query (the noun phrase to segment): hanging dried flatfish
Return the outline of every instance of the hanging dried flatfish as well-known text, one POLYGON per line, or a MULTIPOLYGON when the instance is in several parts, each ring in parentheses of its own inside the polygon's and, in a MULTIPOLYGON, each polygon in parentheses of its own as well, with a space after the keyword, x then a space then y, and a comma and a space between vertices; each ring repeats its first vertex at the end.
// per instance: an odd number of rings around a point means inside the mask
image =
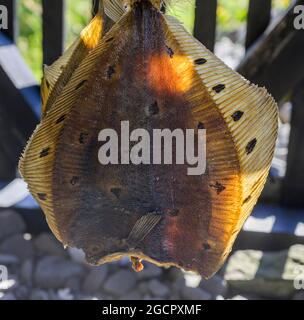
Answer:
POLYGON ((162 2, 158 0, 135 0, 123 1, 105 1, 105 10, 112 20, 118 20, 111 29, 84 57, 69 75, 68 80, 61 88, 47 113, 34 133, 20 162, 20 170, 32 193, 43 209, 50 227, 58 239, 65 245, 84 249, 88 262, 98 264, 119 259, 126 255, 132 258, 134 270, 142 270, 141 260, 148 260, 160 266, 175 266, 200 273, 203 277, 209 277, 216 272, 225 260, 242 225, 251 212, 262 190, 271 164, 277 133, 277 106, 266 90, 253 85, 229 68, 189 34, 176 19, 165 15, 160 10, 162 2), (97 140, 101 129, 111 128, 120 133, 122 121, 129 121, 130 129, 143 128, 150 132, 154 129, 207 129, 207 169, 204 175, 187 175, 187 164, 152 165, 101 165, 97 159, 101 143, 97 140))

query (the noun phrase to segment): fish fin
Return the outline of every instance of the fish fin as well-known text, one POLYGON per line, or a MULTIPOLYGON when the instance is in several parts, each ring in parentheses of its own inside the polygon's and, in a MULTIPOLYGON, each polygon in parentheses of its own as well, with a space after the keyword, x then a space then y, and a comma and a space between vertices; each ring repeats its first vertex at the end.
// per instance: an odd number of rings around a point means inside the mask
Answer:
POLYGON ((62 89, 51 108, 36 129, 29 140, 19 162, 19 170, 22 176, 27 183, 30 191, 34 197, 41 206, 46 216, 49 226, 58 239, 66 245, 65 239, 59 231, 56 217, 54 212, 54 208, 52 196, 53 174, 53 165, 55 160, 56 148, 61 131, 65 123, 65 119, 68 115, 77 98, 78 98, 84 84, 89 77, 99 55, 112 44, 108 40, 114 38, 120 26, 118 22, 102 40, 98 42, 98 45, 87 54, 73 73, 67 83, 62 89))
MULTIPOLYGON (((165 16, 168 28, 168 37, 177 42, 182 54, 190 59, 194 72, 194 76, 192 80, 193 86, 200 86, 202 94, 206 92, 212 103, 199 103, 193 110, 193 114, 197 117, 206 118, 214 106, 224 125, 223 129, 214 131, 207 127, 207 135, 211 140, 216 141, 220 144, 223 139, 216 139, 222 130, 222 137, 229 136, 232 141, 234 151, 236 155, 238 166, 239 187, 240 191, 238 205, 235 201, 238 195, 227 185, 222 185, 218 180, 222 173, 221 179, 228 179, 229 160, 223 158, 223 147, 220 147, 211 162, 218 165, 218 170, 211 178, 210 187, 215 191, 211 193, 212 214, 209 228, 210 242, 218 245, 218 253, 222 255, 222 263, 228 254, 235 239, 243 224, 250 214, 260 195, 267 178, 273 157, 278 127, 278 108, 275 101, 265 88, 261 88, 251 83, 226 65, 203 45, 189 34, 178 20, 170 16, 165 16)), ((205 101, 196 96, 197 101, 205 101)), ((214 143, 210 141, 209 148, 214 143)))
POLYGON ((125 12, 121 0, 104 0, 104 11, 107 16, 112 20, 116 22, 117 21, 118 21, 125 12))
POLYGON ((42 109, 42 114, 45 114, 45 108, 47 101, 63 71, 66 67, 70 59, 74 52, 77 48, 79 44, 79 39, 77 39, 65 52, 62 56, 51 65, 49 66, 45 65, 43 69, 43 77, 41 83, 41 87, 42 109))
POLYGON ((38 143, 33 139, 41 129, 41 124, 39 124, 32 135, 19 161, 19 170, 23 178, 27 183, 30 192, 40 205, 46 217, 47 222, 55 236, 60 241, 62 241, 59 230, 56 224, 53 211, 52 186, 51 180, 52 170, 51 170, 55 155, 55 145, 54 141, 48 141, 45 145, 42 140, 38 143))
POLYGON ((91 50, 96 46, 102 37, 103 31, 103 22, 102 9, 98 9, 100 10, 87 26, 83 29, 80 35, 58 60, 57 60, 50 66, 45 66, 41 86, 42 110, 42 117, 45 116, 57 97, 69 80, 71 76, 80 63, 88 53, 91 50))
POLYGON ((143 216, 139 219, 137 221, 133 227, 127 239, 127 241, 130 245, 135 246, 144 240, 144 239, 154 228, 160 221, 163 217, 159 214, 153 213, 147 213, 149 214, 143 216))

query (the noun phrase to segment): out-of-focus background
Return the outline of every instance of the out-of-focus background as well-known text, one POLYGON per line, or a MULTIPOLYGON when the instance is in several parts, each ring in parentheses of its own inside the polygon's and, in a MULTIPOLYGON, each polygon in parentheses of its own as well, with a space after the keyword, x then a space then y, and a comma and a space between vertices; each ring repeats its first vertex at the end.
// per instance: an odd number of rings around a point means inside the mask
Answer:
POLYGON ((304 300, 304 82, 304 29, 297 30, 294 24, 295 15, 294 6, 304 5, 304 1, 276 0, 192 0, 177 1, 167 11, 183 21, 187 29, 229 65, 253 82, 267 87, 279 103, 280 111, 280 129, 275 156, 268 181, 261 198, 252 215, 247 221, 226 264, 217 275, 208 281, 202 280, 199 276, 172 268, 163 270, 145 262, 145 271, 137 274, 132 271, 128 259, 98 267, 87 266, 81 251, 74 249, 64 250, 49 231, 40 209, 28 192, 16 169, 19 154, 40 118, 39 82, 42 75, 42 64, 51 64, 74 39, 91 18, 96 4, 90 0, 0 0, 0 4, 8 8, 8 29, 0 29, 0 300, 30 299, 34 300, 63 299, 200 299, 289 299, 304 300))

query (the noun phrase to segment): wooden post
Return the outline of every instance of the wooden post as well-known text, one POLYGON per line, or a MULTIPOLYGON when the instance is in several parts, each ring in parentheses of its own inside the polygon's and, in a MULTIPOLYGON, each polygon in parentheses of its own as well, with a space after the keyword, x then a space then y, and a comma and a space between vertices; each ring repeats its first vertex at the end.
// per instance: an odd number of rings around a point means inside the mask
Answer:
POLYGON ((16 42, 18 35, 18 23, 16 5, 16 0, 1 0, 0 4, 5 6, 7 8, 8 12, 8 29, 4 30, 1 30, 1 32, 3 31, 4 33, 11 41, 16 42))
POLYGON ((43 63, 47 65, 52 64, 62 53, 64 49, 65 35, 65 25, 64 21, 65 5, 65 0, 42 0, 43 10, 43 63))
POLYGON ((254 45, 248 51, 244 59, 236 70, 252 82, 261 86, 265 86, 272 94, 278 102, 286 96, 303 77, 304 73, 304 66, 303 62, 304 50, 304 34, 303 30, 296 30, 294 27, 294 6, 304 4, 304 0, 298 0, 293 2, 293 6, 289 8, 278 23, 266 31, 254 45))
POLYGON ((37 125, 38 119, 27 103, 22 95, 20 90, 16 88, 2 67, 0 65, 0 180, 9 180, 15 178, 17 164, 22 151, 28 139, 37 125))
POLYGON ((95 16, 98 11, 99 7, 99 0, 92 0, 92 16, 95 16))
POLYGON ((295 88, 292 98, 292 103, 293 107, 292 111, 291 128, 289 144, 289 148, 286 175, 283 182, 281 197, 282 204, 289 207, 300 207, 304 208, 304 78, 295 88))
POLYGON ((210 50, 213 51, 214 49, 216 34, 216 20, 217 0, 196 0, 195 19, 194 36, 210 50))
POLYGON ((247 30, 245 46, 247 50, 260 36, 261 36, 268 26, 271 18, 271 10, 272 0, 250 0, 249 3, 247 23, 247 30))

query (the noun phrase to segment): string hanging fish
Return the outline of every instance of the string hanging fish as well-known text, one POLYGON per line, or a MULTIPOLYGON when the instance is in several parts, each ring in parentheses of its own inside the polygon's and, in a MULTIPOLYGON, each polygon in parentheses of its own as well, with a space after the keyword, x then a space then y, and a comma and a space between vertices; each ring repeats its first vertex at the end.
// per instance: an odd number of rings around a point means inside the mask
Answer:
POLYGON ((178 20, 163 13, 162 7, 165 3, 159 0, 103 0, 98 13, 72 46, 54 65, 46 68, 42 85, 43 113, 42 119, 29 141, 20 161, 20 171, 34 197, 42 207, 51 230, 64 245, 83 249, 89 263, 97 265, 129 256, 136 270, 142 270, 141 260, 147 260, 159 266, 174 266, 196 272, 207 278, 213 275, 225 261, 242 226, 254 207, 265 183, 273 156, 278 124, 277 105, 266 89, 255 86, 227 66, 187 32, 178 20), (144 128, 150 132, 155 128, 164 129, 206 129, 207 169, 202 176, 187 175, 187 165, 101 165, 98 161, 99 140, 98 135, 101 129, 110 128, 120 132, 121 121, 129 121, 131 128, 144 128), (106 25, 103 10, 113 22, 106 25))

